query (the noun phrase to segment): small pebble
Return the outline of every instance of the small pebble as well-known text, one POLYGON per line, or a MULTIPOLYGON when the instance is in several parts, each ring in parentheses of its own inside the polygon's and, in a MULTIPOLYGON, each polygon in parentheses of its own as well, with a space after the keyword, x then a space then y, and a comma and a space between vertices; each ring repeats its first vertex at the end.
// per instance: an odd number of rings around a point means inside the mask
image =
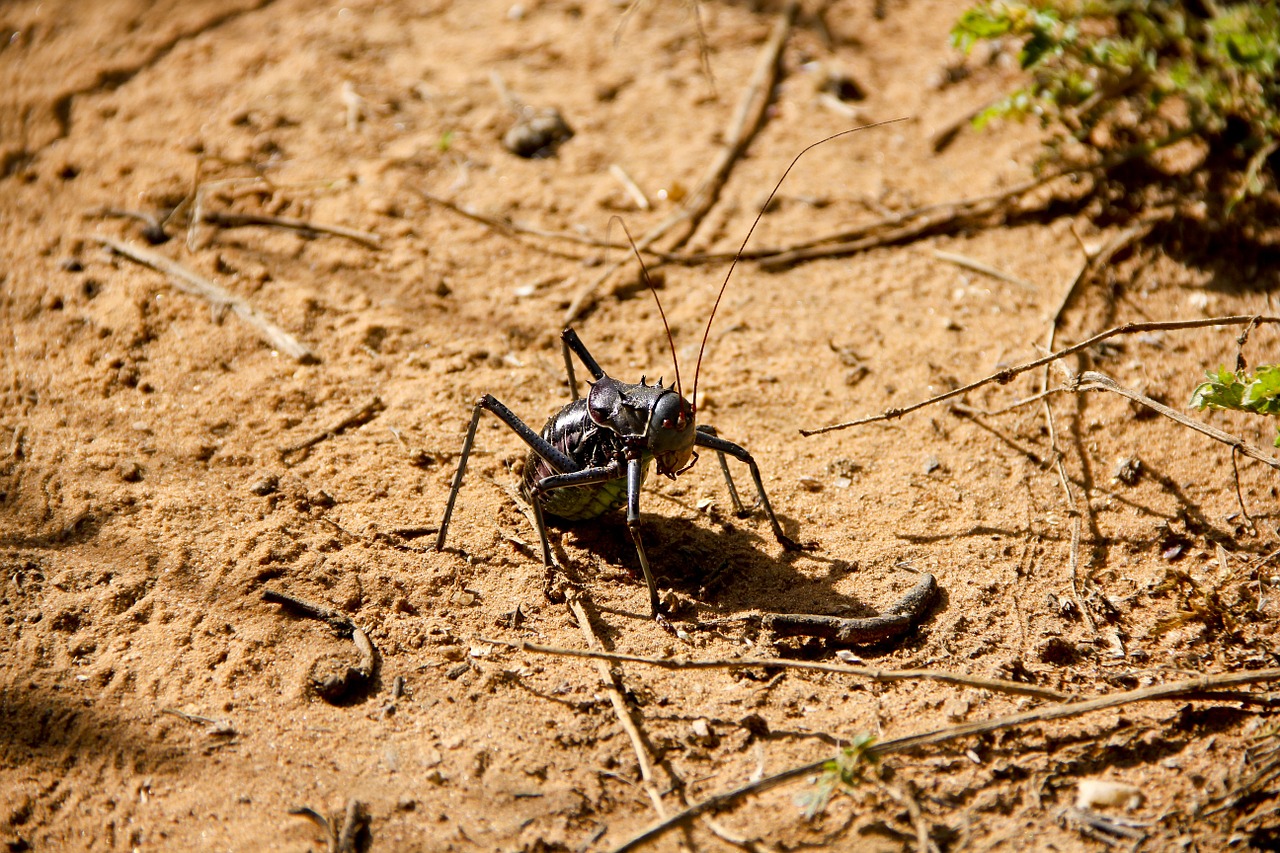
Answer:
POLYGON ((572 138, 574 133, 557 110, 553 109, 528 110, 514 126, 504 134, 502 142, 507 149, 518 156, 529 159, 544 159, 553 156, 560 145, 572 138))
POLYGON ((1089 809, 1101 806, 1106 807, 1122 806, 1127 809, 1132 809, 1142 804, 1144 797, 1142 791, 1135 786, 1125 783, 1096 779, 1083 779, 1078 782, 1076 804, 1076 808, 1089 809))
POLYGON ((1131 486, 1137 483, 1141 476, 1143 468, 1141 460, 1135 457, 1122 457, 1117 460, 1113 475, 1113 480, 1127 486, 1131 486))
POLYGON ((260 496, 266 496, 274 493, 278 491, 279 483, 279 476, 271 473, 266 473, 261 476, 249 486, 249 490, 252 494, 260 496))

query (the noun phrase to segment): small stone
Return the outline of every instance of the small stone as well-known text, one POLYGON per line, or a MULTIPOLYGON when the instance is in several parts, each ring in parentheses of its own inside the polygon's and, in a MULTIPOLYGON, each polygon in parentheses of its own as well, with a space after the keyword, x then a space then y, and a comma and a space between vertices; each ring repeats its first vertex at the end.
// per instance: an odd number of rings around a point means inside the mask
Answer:
POLYGON ((719 745, 720 741, 719 737, 712 728, 708 720, 701 718, 694 721, 691 726, 692 738, 695 743, 706 748, 713 748, 719 745))
POLYGON ((252 483, 249 487, 249 491, 253 494, 259 496, 268 496, 278 491, 279 485, 279 479, 278 475, 271 473, 265 473, 252 483))
POLYGON ((1076 808, 1089 809, 1100 807, 1114 807, 1121 806, 1127 809, 1132 809, 1142 804, 1144 797, 1142 791, 1135 786, 1126 783, 1097 779, 1083 779, 1078 782, 1076 804, 1076 808))
POLYGON ((527 109, 518 122, 503 135, 502 144, 510 151, 518 156, 529 159, 544 159, 554 156, 558 147, 572 137, 574 133, 557 110, 553 109, 539 110, 527 109))
POLYGON ((1137 483, 1143 473, 1143 466, 1141 460, 1135 457, 1121 457, 1117 460, 1113 475, 1113 480, 1127 486, 1131 486, 1137 483))
POLYGON ((133 483, 141 481, 143 477, 143 470, 141 466, 138 462, 131 460, 127 460, 119 462, 118 469, 119 475, 124 482, 133 483))
POLYGON ((751 713, 741 718, 738 723, 741 727, 745 729, 752 735, 756 737, 767 737, 770 733, 770 729, 767 721, 762 715, 755 713, 751 713))

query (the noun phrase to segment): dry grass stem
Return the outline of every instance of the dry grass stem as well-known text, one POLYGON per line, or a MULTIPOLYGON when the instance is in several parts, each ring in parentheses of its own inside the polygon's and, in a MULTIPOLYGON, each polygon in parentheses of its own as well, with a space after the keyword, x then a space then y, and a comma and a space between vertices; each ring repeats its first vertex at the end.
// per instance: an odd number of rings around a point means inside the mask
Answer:
POLYGON ((656 658, 608 652, 592 649, 571 649, 524 642, 512 642, 486 638, 484 642, 536 654, 632 663, 673 670, 770 668, 800 670, 852 676, 878 682, 913 680, 929 680, 1009 694, 1031 696, 1042 699, 1063 700, 1071 698, 1070 694, 1029 684, 937 670, 891 670, 776 658, 711 659, 701 660, 680 657, 670 658, 656 658))
POLYGON ((265 316, 246 301, 228 291, 220 285, 196 273, 179 263, 158 253, 134 244, 95 234, 90 238, 120 255, 165 274, 177 289, 203 298, 217 309, 230 309, 256 330, 267 344, 304 364, 317 363, 319 359, 312 350, 265 316))

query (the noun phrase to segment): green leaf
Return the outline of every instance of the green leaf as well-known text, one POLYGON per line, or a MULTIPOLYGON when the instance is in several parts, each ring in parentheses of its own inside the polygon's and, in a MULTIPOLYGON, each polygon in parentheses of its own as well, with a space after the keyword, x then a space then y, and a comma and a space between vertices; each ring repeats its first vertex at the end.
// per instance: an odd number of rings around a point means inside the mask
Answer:
POLYGON ((1207 372, 1208 381, 1200 384, 1193 392, 1189 405, 1201 410, 1209 408, 1252 412, 1258 414, 1280 415, 1280 365, 1260 365, 1252 375, 1247 372, 1237 373, 1220 366, 1216 372, 1207 372))
POLYGON ((984 5, 971 8, 965 11, 952 30, 952 43, 967 54, 979 40, 999 38, 1011 31, 1013 23, 1006 13, 996 11, 993 7, 984 5))
POLYGON ((1019 57, 1022 69, 1027 69, 1039 63, 1048 55, 1058 52, 1061 46, 1052 33, 1041 29, 1037 29, 1032 32, 1031 36, 1024 45, 1019 57))
POLYGON ((811 788, 796 796, 796 802, 802 808, 805 819, 812 820, 824 811, 834 793, 851 788, 859 782, 865 766, 878 760, 878 756, 869 749, 875 741, 874 735, 862 734, 854 737, 850 746, 845 747, 832 759, 825 762, 820 775, 814 778, 811 788))
POLYGON ((1258 368, 1253 377, 1245 386, 1241 402, 1248 410, 1266 414, 1280 414, 1280 365, 1263 365, 1258 368))

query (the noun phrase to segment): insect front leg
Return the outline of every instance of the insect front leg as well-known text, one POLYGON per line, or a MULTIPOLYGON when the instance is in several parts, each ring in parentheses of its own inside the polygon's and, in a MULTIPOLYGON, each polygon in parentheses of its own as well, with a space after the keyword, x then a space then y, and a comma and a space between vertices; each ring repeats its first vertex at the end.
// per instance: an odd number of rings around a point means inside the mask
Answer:
POLYGON ((643 465, 640 456, 635 456, 627 460, 627 527, 638 554, 642 570, 648 589, 651 608, 651 616, 662 621, 656 582, 651 571, 640 533, 639 500, 643 477, 643 465))
POLYGON ((741 510, 743 506, 737 496, 723 458, 723 453, 732 456, 747 465, 755 484, 764 510, 776 539, 785 550, 802 550, 800 545, 785 535, 767 496, 757 464, 749 452, 740 446, 718 437, 710 427, 700 426, 697 430, 695 446, 707 448, 719 453, 736 509, 741 510))
MULTIPOLYGON (((747 517, 750 513, 741 500, 732 477, 724 451, 717 450, 716 455, 725 479, 726 484, 734 509, 735 515, 741 518, 747 517)), ((715 427, 708 425, 698 425, 697 431, 715 437, 719 437, 715 427)))
MULTIPOLYGON (((460 456, 459 463, 451 488, 436 542, 435 548, 438 552, 443 549, 451 517, 461 486, 481 415, 487 409, 500 419, 540 456, 561 473, 575 473, 581 468, 579 464, 545 440, 492 395, 486 394, 478 400, 474 407, 472 416, 460 456)), ((553 566, 548 538, 540 507, 535 503, 534 511, 543 552, 544 564, 549 568, 553 566)))

